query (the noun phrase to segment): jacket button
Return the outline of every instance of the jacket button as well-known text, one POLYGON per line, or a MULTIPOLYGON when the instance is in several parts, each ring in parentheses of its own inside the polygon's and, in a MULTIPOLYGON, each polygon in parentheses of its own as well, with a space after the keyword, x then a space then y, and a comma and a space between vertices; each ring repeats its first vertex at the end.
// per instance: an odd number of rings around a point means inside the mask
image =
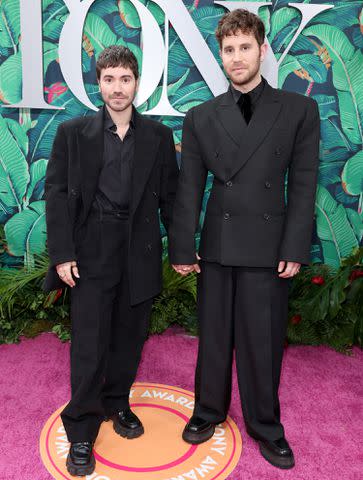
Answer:
POLYGON ((230 218, 230 214, 229 213, 225 213, 224 215, 224 219, 227 220, 230 218))
POLYGON ((147 247, 147 248, 150 252, 152 249, 152 244, 148 244, 147 247))
POLYGON ((146 223, 150 223, 150 221, 149 217, 146 217, 145 219, 146 223))
POLYGON ((77 195, 77 191, 75 189, 71 189, 71 193, 74 197, 75 196, 77 195))
POLYGON ((217 151, 215 151, 215 157, 218 158, 219 156, 219 152, 217 151))
POLYGON ((151 193, 156 197, 158 197, 158 194, 154 191, 151 193))
POLYGON ((263 216, 266 221, 270 220, 271 217, 272 216, 266 213, 263 215, 263 216))
POLYGON ((270 187, 271 189, 271 183, 267 181, 265 183, 265 187, 269 189, 270 187))
POLYGON ((278 146, 275 150, 275 153, 278 157, 281 153, 281 150, 278 146))
POLYGON ((227 187, 230 187, 234 184, 233 183, 232 181, 228 181, 226 184, 227 187))

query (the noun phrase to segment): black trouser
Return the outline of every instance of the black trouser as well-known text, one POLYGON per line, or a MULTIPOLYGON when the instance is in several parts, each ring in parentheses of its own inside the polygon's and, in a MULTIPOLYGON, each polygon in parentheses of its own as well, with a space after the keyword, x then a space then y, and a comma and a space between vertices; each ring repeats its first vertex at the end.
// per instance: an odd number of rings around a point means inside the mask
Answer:
POLYGON ((77 235, 77 256, 80 276, 76 286, 71 291, 71 319, 72 323, 71 346, 71 383, 72 395, 71 400, 62 413, 61 417, 70 442, 93 441, 96 437, 103 417, 129 406, 129 392, 136 375, 143 345, 147 335, 152 303, 152 299, 135 306, 130 306, 130 301, 127 266, 128 250, 128 219, 123 216, 97 214, 93 212, 82 229, 77 235))
POLYGON ((195 384, 196 402, 194 414, 216 424, 224 421, 227 415, 231 398, 231 388, 233 349, 235 350, 238 381, 244 417, 248 433, 256 439, 276 440, 285 434, 280 419, 280 410, 278 392, 285 334, 286 336, 289 280, 279 278, 276 269, 268 268, 229 267, 214 263, 202 261, 198 283, 199 348, 195 384))

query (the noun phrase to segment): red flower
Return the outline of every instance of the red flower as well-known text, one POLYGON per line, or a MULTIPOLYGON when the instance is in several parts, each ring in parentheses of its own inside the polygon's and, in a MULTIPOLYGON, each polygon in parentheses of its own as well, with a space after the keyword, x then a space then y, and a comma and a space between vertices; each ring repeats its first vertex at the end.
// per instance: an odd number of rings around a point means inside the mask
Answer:
POLYGON ((45 87, 45 91, 48 95, 47 99, 48 103, 52 103, 54 99, 61 95, 63 93, 67 90, 67 87, 62 84, 61 82, 58 82, 54 84, 49 88, 45 87))
POLYGON ((363 270, 353 270, 349 278, 349 279, 351 282, 359 278, 363 277, 363 270))
POLYGON ((54 303, 59 299, 62 294, 63 290, 64 289, 57 289, 56 294, 54 298, 54 303))
POLYGON ((296 325, 300 323, 302 319, 301 315, 294 315, 290 320, 290 322, 294 325, 296 325))
POLYGON ((313 284, 319 285, 323 285, 325 282, 324 278, 321 276, 317 276, 313 277, 311 281, 312 281, 313 284))

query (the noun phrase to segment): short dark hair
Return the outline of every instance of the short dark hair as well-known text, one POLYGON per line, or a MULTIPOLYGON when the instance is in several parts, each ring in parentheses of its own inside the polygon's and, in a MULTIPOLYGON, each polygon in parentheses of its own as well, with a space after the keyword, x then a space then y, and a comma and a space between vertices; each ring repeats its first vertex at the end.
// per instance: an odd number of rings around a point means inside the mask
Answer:
POLYGON ((253 33, 260 47, 264 43, 265 37, 265 28, 261 18, 245 9, 237 9, 227 13, 220 19, 215 34, 221 49, 222 47, 222 42, 225 37, 236 34, 240 31, 245 34, 253 33))
POLYGON ((96 71, 97 79, 99 80, 101 76, 101 70, 111 67, 117 67, 121 66, 125 68, 129 68, 133 73, 136 80, 139 78, 139 72, 138 63, 136 58, 134 54, 129 48, 122 46, 117 45, 113 45, 104 49, 100 54, 97 60, 96 65, 96 71))

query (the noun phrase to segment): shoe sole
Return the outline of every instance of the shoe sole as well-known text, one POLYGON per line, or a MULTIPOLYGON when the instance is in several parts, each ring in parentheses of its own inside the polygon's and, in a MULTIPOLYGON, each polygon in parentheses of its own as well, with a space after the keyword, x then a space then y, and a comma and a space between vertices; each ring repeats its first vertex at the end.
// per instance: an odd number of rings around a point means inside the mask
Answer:
POLYGON ((276 455, 275 455, 269 450, 265 448, 263 444, 259 443, 259 447, 261 455, 265 458, 264 459, 274 466, 281 469, 290 469, 294 467, 295 466, 295 462, 293 457, 284 457, 286 458, 276 455))
POLYGON ((212 438, 215 432, 215 427, 213 424, 211 427, 204 432, 200 433, 183 432, 182 437, 184 441, 190 444, 197 445, 205 442, 212 438))
POLYGON ((144 428, 141 424, 141 426, 134 429, 129 429, 125 427, 123 427, 117 423, 113 421, 113 427, 115 432, 120 436, 127 439, 134 439, 139 437, 144 434, 144 428))
POLYGON ((68 473, 72 476, 83 477, 89 475, 90 475, 94 472, 95 468, 95 460, 93 457, 90 464, 86 466, 80 466, 73 463, 69 457, 68 457, 66 462, 66 466, 68 473))

